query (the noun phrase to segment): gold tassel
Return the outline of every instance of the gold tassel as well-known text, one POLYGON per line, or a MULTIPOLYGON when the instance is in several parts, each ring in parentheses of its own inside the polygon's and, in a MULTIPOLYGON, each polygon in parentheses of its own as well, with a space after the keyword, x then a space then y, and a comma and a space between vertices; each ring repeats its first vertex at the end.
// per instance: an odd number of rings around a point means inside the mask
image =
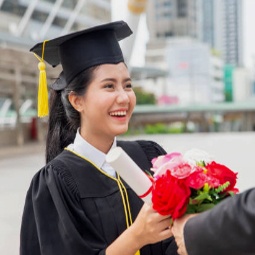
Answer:
POLYGON ((43 117, 47 116, 49 111, 48 106, 48 90, 47 85, 46 70, 45 72, 46 66, 44 62, 40 62, 38 65, 38 69, 40 70, 39 79, 38 98, 38 117, 43 117))
POLYGON ((42 58, 41 58, 35 54, 36 58, 40 61, 38 65, 38 69, 40 70, 39 76, 38 95, 38 117, 43 117, 47 116, 49 112, 48 99, 48 92, 47 81, 46 70, 46 66, 44 62, 44 55, 45 43, 48 41, 44 41, 43 43, 42 54, 42 58))

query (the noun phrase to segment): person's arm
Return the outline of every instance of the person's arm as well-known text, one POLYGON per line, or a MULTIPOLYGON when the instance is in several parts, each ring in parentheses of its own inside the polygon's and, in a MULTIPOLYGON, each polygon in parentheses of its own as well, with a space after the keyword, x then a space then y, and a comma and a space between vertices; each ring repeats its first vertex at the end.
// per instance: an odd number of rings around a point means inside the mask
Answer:
POLYGON ((172 236, 172 233, 170 227, 171 222, 169 216, 163 216, 159 214, 154 210, 153 210, 151 205, 144 204, 136 219, 134 223, 117 238, 106 250, 106 255, 132 255, 136 253, 140 249, 144 246, 148 244, 152 244, 166 239, 172 236))
MULTIPOLYGON (((111 245, 106 248, 106 255, 122 254, 123 255, 134 254, 143 247, 149 244, 153 244, 172 237, 170 242, 170 240, 163 245, 166 249, 164 254, 176 254, 177 248, 173 238, 170 228, 171 221, 169 216, 163 216, 159 214, 148 205, 144 204, 136 219, 133 224, 118 237, 111 245)), ((121 146, 136 163, 141 169, 149 171, 152 166, 151 164, 151 160, 159 155, 166 154, 165 150, 158 144, 153 141, 139 140, 137 141, 118 141, 118 146, 121 146)))
POLYGON ((229 198, 222 202, 214 208, 206 212, 204 212, 189 219, 187 217, 176 220, 172 229, 176 239, 177 245, 179 245, 179 251, 181 255, 200 255, 204 254, 211 255, 217 254, 218 255, 226 255, 255 254, 255 188, 254 188, 229 198), (186 248, 187 253, 184 252, 186 248))

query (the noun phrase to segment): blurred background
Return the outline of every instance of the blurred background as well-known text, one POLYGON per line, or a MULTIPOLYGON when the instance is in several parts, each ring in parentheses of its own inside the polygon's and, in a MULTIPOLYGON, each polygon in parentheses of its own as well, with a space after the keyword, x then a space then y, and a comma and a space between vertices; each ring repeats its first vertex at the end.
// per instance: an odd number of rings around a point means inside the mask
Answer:
MULTIPOLYGON (((35 43, 106 22, 124 19, 130 26, 135 34, 120 43, 131 73, 138 103, 131 121, 129 134, 152 133, 233 132, 254 131, 255 59, 255 36, 253 31, 255 2, 251 0, 105 0, 0 0, 0 147, 8 145, 22 145, 29 141, 43 141, 47 119, 37 119, 36 114, 38 72, 37 59, 28 51, 35 43)), ((47 66, 48 83, 50 84, 59 74, 61 67, 54 68, 47 66)))
MULTIPOLYGON (((32 177, 44 164, 44 152, 47 118, 37 118, 38 60, 28 50, 36 43, 89 27, 112 21, 123 20, 127 22, 134 32, 132 36, 120 42, 133 81, 133 85, 137 98, 137 105, 131 120, 129 131, 121 139, 145 139, 154 140, 160 144, 168 151, 184 151, 191 148, 198 148, 206 150, 215 157, 216 161, 225 164, 238 173, 238 185, 241 191, 254 186, 255 172, 253 165, 255 146, 255 35, 253 27, 255 23, 255 0, 249 0, 35 0, 0 0, 0 254, 9 255, 18 254, 20 222, 24 204, 25 195, 32 177)), ((47 64, 48 84, 51 84, 61 71, 61 67, 53 68, 47 64)))

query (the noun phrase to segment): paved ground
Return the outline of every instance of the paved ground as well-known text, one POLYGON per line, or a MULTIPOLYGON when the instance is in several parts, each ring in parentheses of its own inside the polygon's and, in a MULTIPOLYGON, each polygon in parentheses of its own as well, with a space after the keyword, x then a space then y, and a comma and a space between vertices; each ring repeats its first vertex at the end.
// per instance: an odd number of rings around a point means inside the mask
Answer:
POLYGON ((9 148, 0 150, 0 254, 7 255, 14 255, 18 254, 19 240, 19 234, 20 224, 26 191, 29 185, 30 180, 36 170, 43 165, 43 150, 40 151, 41 146, 37 144, 30 144, 23 148, 9 148))
MULTIPOLYGON (((18 255, 20 222, 24 203, 25 195, 31 179, 35 172, 43 166, 44 162, 44 150, 43 145, 34 143, 21 148, 17 147, 11 148, 0 149, 0 255, 18 255)), ((238 185, 240 190, 244 190, 255 185, 255 169, 254 165, 255 151, 255 133, 203 133, 205 134, 164 135, 140 136, 139 139, 148 139, 157 141, 160 144, 168 151, 184 151, 191 148, 199 148, 208 151, 220 163, 225 164, 239 173, 238 185)), ((135 139, 138 137, 131 137, 130 139, 135 139)))

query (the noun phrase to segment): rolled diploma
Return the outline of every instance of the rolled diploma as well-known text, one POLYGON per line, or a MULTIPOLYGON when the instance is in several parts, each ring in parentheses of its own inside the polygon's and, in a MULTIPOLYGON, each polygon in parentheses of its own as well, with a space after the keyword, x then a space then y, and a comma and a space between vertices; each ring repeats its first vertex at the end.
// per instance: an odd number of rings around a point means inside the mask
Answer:
MULTIPOLYGON (((134 191, 138 196, 141 196, 145 194, 151 188, 152 184, 151 180, 148 177, 126 153, 121 147, 116 147, 109 151, 107 155, 106 156, 106 162, 108 162, 122 178, 134 191)), ((147 196, 141 198, 145 203, 151 204, 151 193, 150 191, 147 196)))

